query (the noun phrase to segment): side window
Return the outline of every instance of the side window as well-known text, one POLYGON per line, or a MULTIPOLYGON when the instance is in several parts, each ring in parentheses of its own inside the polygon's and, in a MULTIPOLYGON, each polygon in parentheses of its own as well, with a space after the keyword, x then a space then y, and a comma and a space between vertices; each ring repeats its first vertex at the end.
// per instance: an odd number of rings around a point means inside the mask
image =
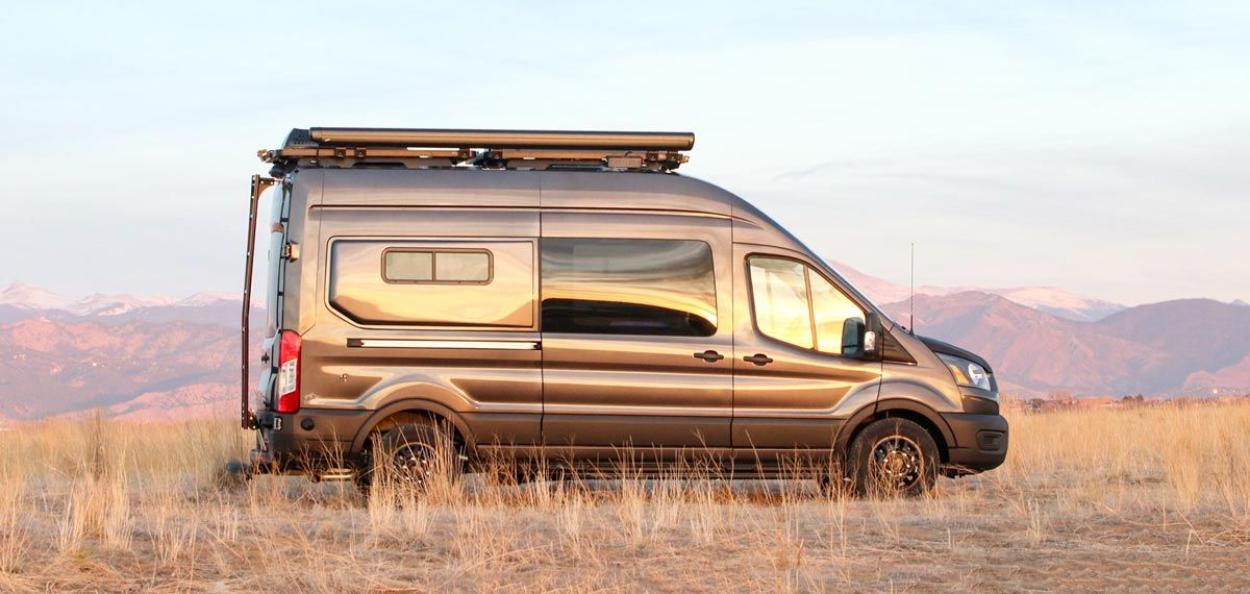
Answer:
POLYGON ((336 239, 331 240, 326 283, 329 306, 347 319, 358 324, 416 326, 537 328, 536 243, 532 240, 486 239, 471 241, 449 241, 359 238, 336 239))
POLYGON ((801 347, 837 355, 854 355, 861 344, 865 323, 865 313, 838 289, 817 272, 797 261, 781 258, 758 256, 748 259, 755 324, 764 335, 801 347))
POLYGON ((805 348, 813 348, 811 314, 807 294, 804 265, 793 260, 763 257, 753 257, 749 259, 753 306, 756 323, 760 331, 767 336, 805 348))
POLYGON ((823 352, 835 354, 858 355, 866 325, 864 312, 843 293, 818 273, 809 269, 809 275, 815 321, 817 349, 823 352))
POLYGON ((711 336, 717 329, 716 298, 712 252, 708 244, 700 241, 631 239, 548 238, 541 241, 542 330, 549 332, 647 335, 711 336))
POLYGON ((492 260, 490 252, 482 250, 429 250, 389 249, 384 252, 383 260, 383 277, 387 282, 396 283, 488 283, 491 279, 491 268, 492 260))

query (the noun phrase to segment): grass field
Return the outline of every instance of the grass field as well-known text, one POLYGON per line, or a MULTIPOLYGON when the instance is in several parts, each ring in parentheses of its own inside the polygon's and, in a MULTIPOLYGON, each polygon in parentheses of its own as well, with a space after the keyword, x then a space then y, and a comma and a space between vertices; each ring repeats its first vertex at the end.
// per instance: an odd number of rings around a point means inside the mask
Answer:
POLYGON ((242 486, 224 485, 217 472, 223 460, 244 454, 248 438, 229 421, 161 425, 49 422, 0 433, 0 590, 27 591, 641 591, 1033 591, 1250 590, 1250 404, 1008 414, 1013 429, 1009 461, 997 471, 958 480, 941 479, 936 494, 917 500, 822 498, 811 481, 590 481, 495 484, 478 476, 453 484, 435 485, 426 501, 401 505, 384 489, 366 503, 349 484, 313 484, 299 478, 260 478, 242 486))

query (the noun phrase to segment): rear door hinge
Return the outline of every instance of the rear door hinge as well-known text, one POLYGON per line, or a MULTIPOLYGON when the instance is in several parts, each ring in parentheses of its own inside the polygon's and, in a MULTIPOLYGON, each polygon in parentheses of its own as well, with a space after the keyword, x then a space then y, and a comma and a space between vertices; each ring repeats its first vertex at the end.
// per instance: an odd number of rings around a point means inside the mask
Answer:
POLYGON ((282 257, 287 260, 292 262, 298 260, 299 256, 299 245, 295 242, 289 241, 284 244, 282 251, 282 257))

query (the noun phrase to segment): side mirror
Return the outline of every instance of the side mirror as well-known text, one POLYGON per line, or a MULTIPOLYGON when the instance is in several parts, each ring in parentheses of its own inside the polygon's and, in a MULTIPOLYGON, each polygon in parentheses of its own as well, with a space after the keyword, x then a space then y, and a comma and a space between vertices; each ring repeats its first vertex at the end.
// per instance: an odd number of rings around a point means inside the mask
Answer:
POLYGON ((854 356, 864 356, 875 355, 878 351, 878 345, 882 330, 879 317, 875 314, 869 314, 866 321, 855 317, 844 320, 842 338, 842 351, 845 355, 854 356))

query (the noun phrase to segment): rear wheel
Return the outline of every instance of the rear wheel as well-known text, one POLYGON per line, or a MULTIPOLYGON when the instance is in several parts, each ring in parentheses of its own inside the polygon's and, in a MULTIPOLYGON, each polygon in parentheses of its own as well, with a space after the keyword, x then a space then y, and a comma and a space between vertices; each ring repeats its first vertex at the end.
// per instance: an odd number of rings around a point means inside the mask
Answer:
POLYGON ((356 484, 366 496, 380 484, 384 484, 396 490, 418 494, 425 491, 434 481, 454 481, 461 473, 459 450, 456 446, 451 430, 436 422, 422 422, 395 426, 377 434, 372 449, 368 453, 360 471, 356 475, 356 484))
POLYGON ((847 476, 854 491, 862 495, 905 496, 909 497, 922 495, 932 490, 936 483, 939 464, 938 446, 933 438, 923 427, 911 420, 898 418, 889 418, 876 421, 864 428, 852 442, 847 455, 847 476))

